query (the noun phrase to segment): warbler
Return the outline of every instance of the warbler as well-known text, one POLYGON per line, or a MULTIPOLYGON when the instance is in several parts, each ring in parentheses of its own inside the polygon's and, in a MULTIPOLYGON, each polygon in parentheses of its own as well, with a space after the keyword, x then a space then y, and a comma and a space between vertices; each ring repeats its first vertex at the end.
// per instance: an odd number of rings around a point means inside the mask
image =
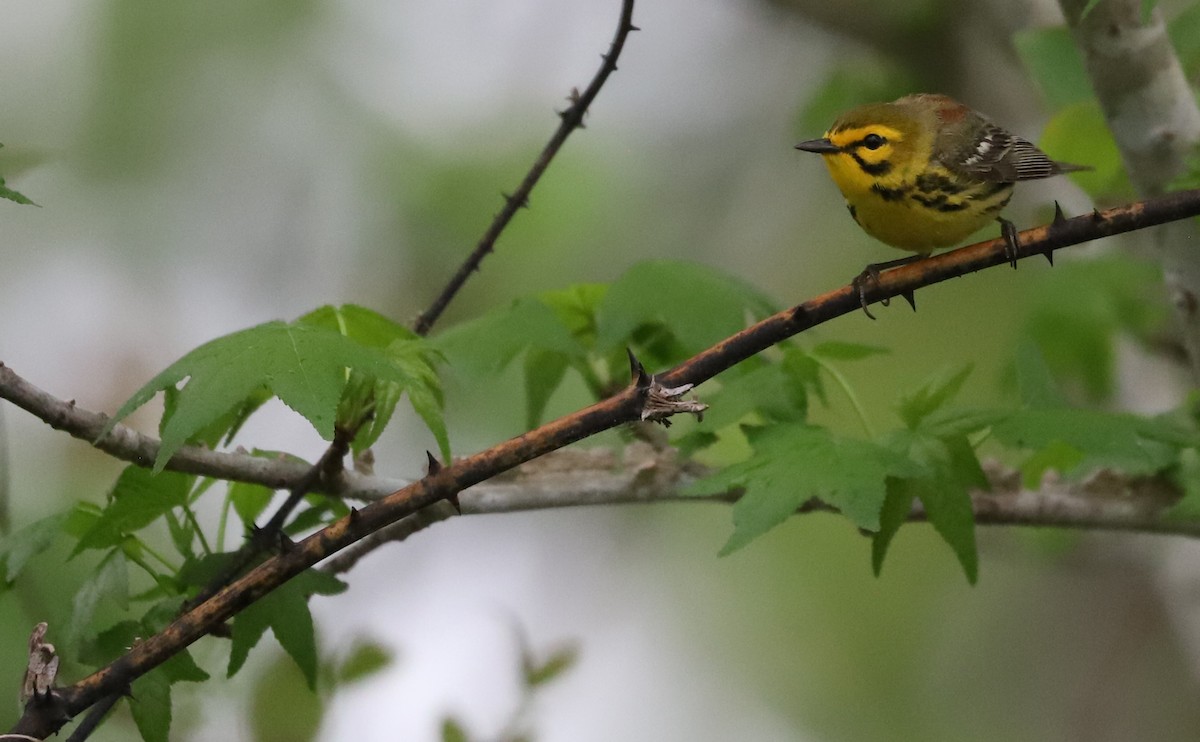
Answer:
POLYGON ((906 258, 869 265, 856 282, 865 309, 864 277, 878 278, 879 271, 926 257, 934 250, 955 245, 993 220, 999 220, 1013 266, 1016 260, 1016 228, 999 214, 1009 202, 1015 182, 1038 179, 1089 168, 1053 160, 1029 141, 1008 132, 969 107, 945 95, 924 93, 905 96, 893 102, 864 105, 842 114, 822 137, 796 144, 796 149, 821 154, 834 182, 844 196, 850 215, 865 232, 888 245, 917 253, 906 258))

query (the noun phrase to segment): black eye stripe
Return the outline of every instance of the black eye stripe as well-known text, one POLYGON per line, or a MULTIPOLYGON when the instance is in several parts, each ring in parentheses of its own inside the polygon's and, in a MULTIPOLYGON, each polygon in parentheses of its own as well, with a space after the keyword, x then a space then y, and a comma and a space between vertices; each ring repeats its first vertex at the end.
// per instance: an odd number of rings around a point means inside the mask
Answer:
POLYGON ((887 143, 887 138, 875 133, 870 133, 858 140, 846 145, 845 149, 849 150, 861 148, 865 148, 869 150, 877 150, 887 143))

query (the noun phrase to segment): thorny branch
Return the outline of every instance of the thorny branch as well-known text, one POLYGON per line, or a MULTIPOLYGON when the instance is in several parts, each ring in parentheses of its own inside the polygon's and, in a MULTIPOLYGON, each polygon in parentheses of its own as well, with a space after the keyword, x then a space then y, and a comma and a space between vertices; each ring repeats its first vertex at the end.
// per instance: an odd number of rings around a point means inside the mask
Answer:
MULTIPOLYGON (((44 737, 56 731, 69 719, 103 698, 119 691, 295 575, 375 532, 437 502, 455 497, 463 490, 586 437, 642 418, 646 396, 643 385, 636 383, 609 398, 478 453, 457 460, 314 533, 286 551, 268 559, 107 666, 72 685, 52 692, 47 700, 31 702, 12 732, 44 737)), ((700 384, 733 365, 793 335, 860 308, 859 292, 848 285, 766 318, 653 379, 656 389, 670 389, 700 384)), ((1200 189, 1177 193, 1071 219, 1057 218, 1052 224, 1020 233, 1019 257, 1049 256, 1055 249, 1200 214, 1200 189)), ((912 293, 919 288, 1009 261, 1002 238, 968 246, 884 273, 867 298, 872 302, 912 293)))
POLYGON ((514 193, 505 197, 505 203, 471 253, 435 300, 414 322, 413 329, 419 335, 425 336, 448 305, 486 256, 493 251, 495 242, 520 208, 527 207, 532 190, 570 134, 577 128, 584 128, 583 120, 587 110, 612 72, 617 70, 617 62, 629 33, 639 29, 632 24, 633 0, 623 0, 620 20, 608 53, 602 56, 603 63, 583 93, 573 90, 568 98, 570 106, 558 114, 561 120, 559 126, 514 193))

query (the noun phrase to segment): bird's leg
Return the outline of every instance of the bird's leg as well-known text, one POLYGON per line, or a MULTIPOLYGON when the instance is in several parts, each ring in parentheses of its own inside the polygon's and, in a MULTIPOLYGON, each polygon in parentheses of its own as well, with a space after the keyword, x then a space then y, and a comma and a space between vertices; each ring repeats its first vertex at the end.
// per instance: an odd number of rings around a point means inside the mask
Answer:
POLYGON ((1005 255, 1008 259, 1013 269, 1017 269, 1017 260, 1019 256, 1019 243, 1017 230, 1014 223, 1001 217, 997 217, 997 221, 1000 223, 1002 235, 1005 242, 1005 255))
MULTIPOLYGON (((863 271, 852 280, 852 286, 857 292, 863 312, 872 320, 877 318, 869 311, 866 293, 866 285, 868 281, 873 282, 877 285, 882 271, 910 264, 929 256, 928 253, 918 253, 903 258, 877 263, 868 264, 863 271)), ((915 298, 911 291, 900 294, 915 310, 915 298)), ((890 305, 890 299, 884 298, 880 303, 885 306, 890 305)))

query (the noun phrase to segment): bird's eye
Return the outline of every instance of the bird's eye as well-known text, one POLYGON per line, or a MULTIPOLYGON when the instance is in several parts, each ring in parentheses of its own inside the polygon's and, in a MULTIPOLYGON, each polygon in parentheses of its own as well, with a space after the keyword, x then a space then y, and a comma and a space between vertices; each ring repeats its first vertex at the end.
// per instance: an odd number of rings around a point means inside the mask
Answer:
POLYGON ((882 136, 878 134, 872 133, 864 137, 862 141, 864 146, 868 149, 873 150, 879 149, 881 147, 886 143, 886 139, 882 136))

